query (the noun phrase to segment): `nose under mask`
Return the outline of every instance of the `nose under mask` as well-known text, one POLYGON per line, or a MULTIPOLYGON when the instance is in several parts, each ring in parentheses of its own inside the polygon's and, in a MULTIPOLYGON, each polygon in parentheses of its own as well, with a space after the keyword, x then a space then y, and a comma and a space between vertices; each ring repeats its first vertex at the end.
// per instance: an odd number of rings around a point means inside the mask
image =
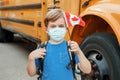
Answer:
POLYGON ((66 28, 57 28, 59 27, 51 29, 48 31, 48 33, 51 39, 56 40, 54 41, 59 41, 65 37, 66 32, 66 28))

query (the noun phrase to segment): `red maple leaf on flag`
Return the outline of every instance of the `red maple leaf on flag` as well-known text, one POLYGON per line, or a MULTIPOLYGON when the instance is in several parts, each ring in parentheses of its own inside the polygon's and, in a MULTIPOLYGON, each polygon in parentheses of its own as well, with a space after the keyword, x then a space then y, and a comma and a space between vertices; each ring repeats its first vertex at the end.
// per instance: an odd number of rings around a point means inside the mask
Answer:
POLYGON ((77 21, 78 19, 78 18, 74 16, 72 19, 73 21, 77 21))
POLYGON ((79 25, 83 27, 85 26, 85 23, 80 16, 78 16, 71 14, 67 12, 64 12, 65 22, 66 20, 67 27, 78 25, 79 25))

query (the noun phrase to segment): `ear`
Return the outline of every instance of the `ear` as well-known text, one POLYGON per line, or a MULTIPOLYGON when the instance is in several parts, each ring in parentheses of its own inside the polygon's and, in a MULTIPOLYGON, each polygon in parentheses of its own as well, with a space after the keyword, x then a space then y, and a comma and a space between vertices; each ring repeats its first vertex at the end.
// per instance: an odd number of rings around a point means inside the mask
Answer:
POLYGON ((44 27, 45 32, 48 33, 48 28, 46 27, 44 27))

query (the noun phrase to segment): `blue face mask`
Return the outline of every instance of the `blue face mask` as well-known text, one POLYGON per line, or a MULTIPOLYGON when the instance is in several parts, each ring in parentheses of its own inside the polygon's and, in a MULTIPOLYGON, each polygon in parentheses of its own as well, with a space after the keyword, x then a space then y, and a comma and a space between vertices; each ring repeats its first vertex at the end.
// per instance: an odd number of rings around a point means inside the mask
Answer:
POLYGON ((57 28, 50 29, 48 32, 48 33, 50 37, 50 39, 57 41, 59 41, 63 39, 64 39, 66 32, 66 28, 61 28, 57 27, 57 28))

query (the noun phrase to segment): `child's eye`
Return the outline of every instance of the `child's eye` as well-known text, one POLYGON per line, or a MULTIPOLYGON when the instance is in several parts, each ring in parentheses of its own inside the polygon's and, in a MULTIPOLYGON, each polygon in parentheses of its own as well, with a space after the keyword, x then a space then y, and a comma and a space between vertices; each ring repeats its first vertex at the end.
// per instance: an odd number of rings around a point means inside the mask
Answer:
POLYGON ((64 28, 64 26, 59 26, 60 28, 64 28))
POLYGON ((49 26, 52 28, 53 28, 57 27, 54 25, 49 26))
POLYGON ((66 26, 63 25, 59 25, 60 28, 64 28, 66 26))

